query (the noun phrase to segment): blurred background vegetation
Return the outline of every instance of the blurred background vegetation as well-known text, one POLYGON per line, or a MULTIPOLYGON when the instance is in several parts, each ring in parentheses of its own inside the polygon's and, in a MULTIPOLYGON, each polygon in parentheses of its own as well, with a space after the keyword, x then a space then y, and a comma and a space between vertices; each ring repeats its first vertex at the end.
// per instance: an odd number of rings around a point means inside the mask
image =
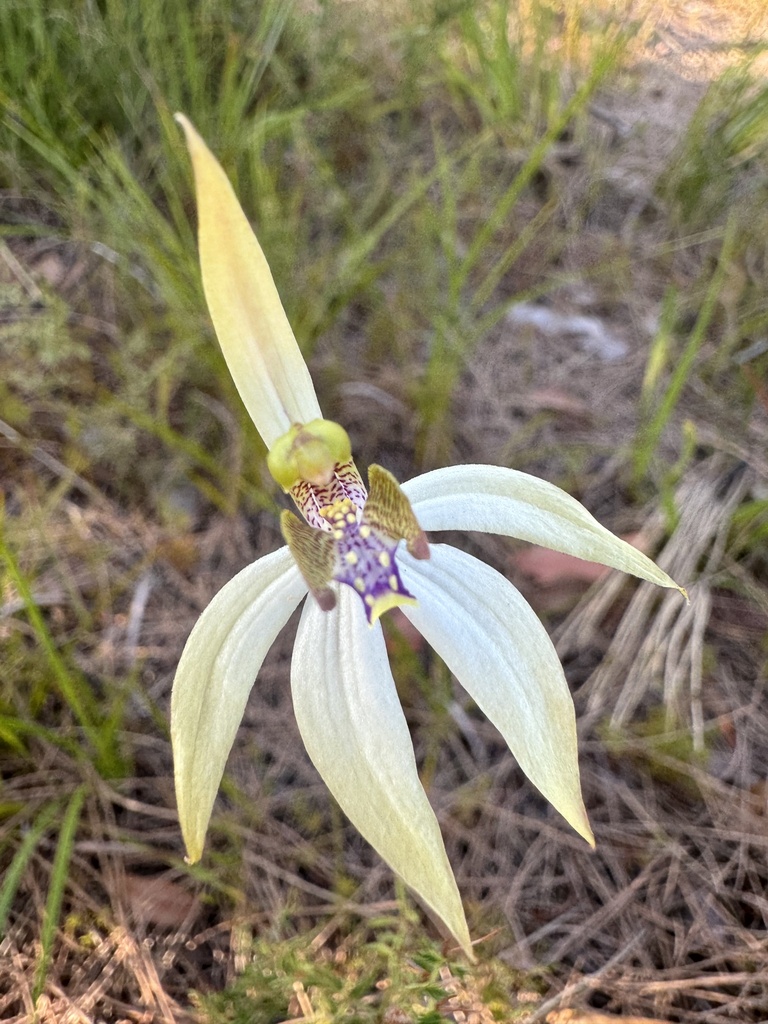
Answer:
POLYGON ((401 1024, 459 1019, 557 1021, 564 1007, 651 1015, 677 1021, 763 1020, 768 1015, 765 816, 768 631, 768 104, 765 5, 711 0, 692 10, 620 0, 423 0, 413 3, 252 0, 7 0, 0 4, 0 548, 2 673, 0 679, 0 1017, 19 1021, 354 1020, 401 1024), (634 538, 692 590, 688 611, 628 582, 482 537, 462 541, 518 582, 555 633, 582 718, 585 790, 600 849, 591 857, 547 811, 442 665, 393 615, 387 638, 415 744, 465 896, 481 963, 471 970, 457 962, 330 803, 300 748, 287 694, 288 637, 265 667, 228 773, 203 864, 186 867, 175 818, 166 714, 174 666, 197 613, 237 569, 280 542, 263 450, 231 383, 204 308, 198 273, 190 166, 172 113, 187 112, 225 167, 262 243, 327 414, 346 423, 361 466, 379 460, 401 477, 456 461, 495 462, 538 473, 576 493, 608 526, 634 538))

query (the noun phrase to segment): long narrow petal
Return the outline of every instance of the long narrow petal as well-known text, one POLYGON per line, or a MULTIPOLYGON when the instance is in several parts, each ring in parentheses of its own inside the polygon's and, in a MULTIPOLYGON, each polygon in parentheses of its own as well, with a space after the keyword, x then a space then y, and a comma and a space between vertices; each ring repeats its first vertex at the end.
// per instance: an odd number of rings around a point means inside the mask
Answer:
POLYGON ((410 500, 421 527, 426 531, 463 530, 487 532, 514 537, 616 568, 665 587, 682 589, 648 557, 601 526, 579 502, 560 488, 537 477, 507 468, 484 465, 465 465, 436 470, 408 481, 402 488, 410 500))
POLYGON ((381 627, 369 628, 360 599, 350 588, 341 587, 337 609, 324 614, 313 601, 306 603, 295 645, 291 676, 294 707, 300 731, 312 762, 349 819, 402 879, 435 911, 471 957, 470 940, 458 891, 446 854, 436 818, 419 781, 411 740, 390 671, 381 627))
POLYGON ((268 447, 295 423, 305 423, 322 417, 310 375, 282 306, 272 275, 261 248, 241 208, 225 173, 189 120, 181 113, 175 117, 184 130, 194 169, 198 207, 200 260, 205 294, 211 317, 230 372, 249 414, 268 447))
POLYGON ((243 715, 248 695, 267 651, 308 589, 286 546, 243 569, 213 599, 196 624, 187 641, 174 680, 171 704, 171 733, 174 756, 174 770, 179 817, 190 861, 200 859, 211 811, 230 749, 243 715))
POLYGON ((405 552, 398 554, 403 581, 417 598, 417 607, 405 607, 401 610, 431 644, 477 704, 500 731, 527 777, 588 842, 594 843, 580 791, 574 706, 557 654, 542 624, 516 589, 496 571, 475 558, 448 545, 430 545, 431 560, 418 562, 405 552))

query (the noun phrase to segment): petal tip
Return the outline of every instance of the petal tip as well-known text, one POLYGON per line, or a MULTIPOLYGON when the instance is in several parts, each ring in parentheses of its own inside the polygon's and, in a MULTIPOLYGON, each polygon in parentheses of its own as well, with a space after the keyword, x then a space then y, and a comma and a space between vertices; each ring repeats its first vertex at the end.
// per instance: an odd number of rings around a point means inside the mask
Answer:
POLYGON ((450 953, 457 952, 461 950, 471 965, 477 965, 478 959, 473 950, 471 940, 460 941, 459 945, 450 950, 450 953))
POLYGON ((183 129, 187 140, 187 144, 199 137, 199 136, 194 126, 188 117, 183 113, 178 111, 173 114, 173 118, 178 125, 183 129))
POLYGON ((589 844, 592 849, 596 849, 596 840, 593 832, 588 820, 585 809, 577 822, 570 822, 579 835, 589 844))
MULTIPOLYGON (((203 852, 205 839, 205 831, 201 837, 188 835, 184 835, 185 829, 182 821, 182 833, 184 837, 185 851, 184 862, 189 865, 193 865, 197 863, 201 860, 203 852)), ((207 830, 207 821, 206 823, 206 832, 207 830)))

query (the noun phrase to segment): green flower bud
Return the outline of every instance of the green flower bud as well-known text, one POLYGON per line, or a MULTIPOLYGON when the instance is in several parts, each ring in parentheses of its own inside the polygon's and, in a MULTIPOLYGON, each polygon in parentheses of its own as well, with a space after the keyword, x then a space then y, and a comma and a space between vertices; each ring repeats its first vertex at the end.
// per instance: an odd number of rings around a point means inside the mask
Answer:
POLYGON ((272 477, 287 491, 302 481, 318 487, 327 485, 333 477, 336 466, 348 462, 351 458, 351 443, 345 430, 337 423, 323 419, 317 419, 305 424, 296 424, 276 441, 268 453, 267 464, 272 477))

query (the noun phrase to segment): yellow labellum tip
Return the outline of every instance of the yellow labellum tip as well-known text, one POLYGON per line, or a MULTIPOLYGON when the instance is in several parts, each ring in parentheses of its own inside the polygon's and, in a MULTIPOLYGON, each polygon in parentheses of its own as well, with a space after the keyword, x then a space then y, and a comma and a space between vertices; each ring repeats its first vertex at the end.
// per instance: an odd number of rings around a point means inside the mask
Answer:
POLYGON ((406 605, 416 606, 418 602, 412 596, 403 594, 393 593, 386 593, 375 600, 370 607, 370 613, 369 626, 372 627, 377 620, 387 611, 395 607, 406 605))

